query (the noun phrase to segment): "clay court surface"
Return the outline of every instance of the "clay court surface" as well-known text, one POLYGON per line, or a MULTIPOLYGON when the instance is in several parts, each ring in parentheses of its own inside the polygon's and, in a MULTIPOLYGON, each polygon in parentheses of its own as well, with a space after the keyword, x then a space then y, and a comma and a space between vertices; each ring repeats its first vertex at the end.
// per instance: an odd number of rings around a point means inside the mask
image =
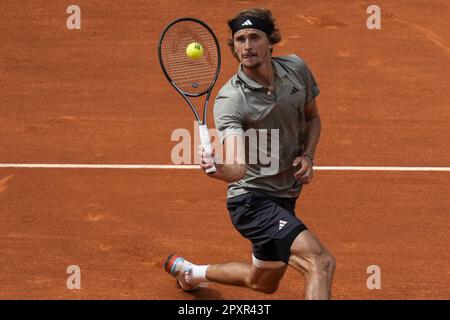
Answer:
MULTIPOLYGON (((297 53, 309 64, 321 89, 317 102, 322 115, 323 133, 316 158, 319 166, 363 166, 450 167, 450 21, 446 15, 450 10, 448 0, 376 1, 382 10, 382 30, 367 30, 366 25, 368 1, 332 1, 76 1, 81 8, 82 30, 68 30, 66 9, 72 1, 2 1, 0 27, 0 164, 171 164, 171 132, 177 128, 193 129, 193 117, 182 98, 167 84, 157 60, 157 44, 160 32, 169 21, 182 16, 194 16, 207 22, 216 32, 222 45, 223 65, 215 93, 236 70, 237 65, 226 46, 226 20, 241 9, 258 5, 269 7, 278 21, 284 39, 275 49, 275 55, 297 53)), ((225 205, 226 184, 206 177, 200 170, 58 169, 0 168, 0 299, 303 299, 304 279, 293 270, 288 271, 278 292, 269 296, 244 289, 212 284, 194 294, 183 293, 161 268, 167 254, 175 252, 201 264, 234 261, 251 261, 250 246, 232 227, 225 205), (81 267, 81 290, 68 290, 66 269, 70 264, 81 267)), ((336 257, 337 263, 333 292, 334 299, 450 299, 450 172, 350 171, 318 171, 312 183, 305 188, 297 204, 297 213, 336 257), (381 290, 369 290, 366 285, 370 264, 381 267, 381 290)), ((207 124, 214 126, 210 111, 207 124)))

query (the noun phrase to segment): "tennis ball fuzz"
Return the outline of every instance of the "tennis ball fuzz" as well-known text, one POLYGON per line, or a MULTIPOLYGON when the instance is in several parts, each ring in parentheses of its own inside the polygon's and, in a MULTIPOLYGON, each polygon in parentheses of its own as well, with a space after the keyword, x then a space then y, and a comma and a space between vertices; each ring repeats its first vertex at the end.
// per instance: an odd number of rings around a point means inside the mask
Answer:
POLYGON ((201 44, 197 42, 193 42, 188 45, 186 49, 186 54, 189 58, 197 60, 198 59, 202 58, 204 53, 203 48, 201 44))

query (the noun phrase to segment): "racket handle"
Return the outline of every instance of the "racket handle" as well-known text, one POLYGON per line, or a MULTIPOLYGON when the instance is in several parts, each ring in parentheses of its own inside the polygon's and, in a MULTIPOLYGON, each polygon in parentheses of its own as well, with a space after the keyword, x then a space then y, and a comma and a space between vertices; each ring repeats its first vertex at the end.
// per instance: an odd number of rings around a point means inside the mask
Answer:
MULTIPOLYGON (((202 145, 204 149, 204 153, 211 154, 212 150, 210 139, 208 131, 206 124, 204 125, 199 125, 199 132, 201 145, 202 145)), ((213 163, 213 167, 210 168, 205 170, 206 173, 212 173, 216 171, 216 168, 213 163)))

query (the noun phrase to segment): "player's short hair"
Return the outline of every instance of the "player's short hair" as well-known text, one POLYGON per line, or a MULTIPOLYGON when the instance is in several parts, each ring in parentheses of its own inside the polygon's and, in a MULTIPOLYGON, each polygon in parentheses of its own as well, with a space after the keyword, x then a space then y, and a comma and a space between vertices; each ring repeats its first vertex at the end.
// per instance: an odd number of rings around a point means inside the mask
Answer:
MULTIPOLYGON (((275 23, 276 22, 270 10, 265 8, 257 7, 240 11, 239 13, 228 21, 228 25, 230 29, 230 33, 232 33, 232 37, 227 40, 227 43, 230 48, 233 55, 238 59, 238 57, 235 51, 234 42, 233 35, 234 37, 233 29, 235 21, 240 19, 246 16, 251 17, 255 17, 259 19, 264 21, 267 25, 270 33, 266 32, 268 39, 271 44, 275 44, 281 41, 281 34, 275 23)), ((271 48, 271 53, 273 51, 271 48)))

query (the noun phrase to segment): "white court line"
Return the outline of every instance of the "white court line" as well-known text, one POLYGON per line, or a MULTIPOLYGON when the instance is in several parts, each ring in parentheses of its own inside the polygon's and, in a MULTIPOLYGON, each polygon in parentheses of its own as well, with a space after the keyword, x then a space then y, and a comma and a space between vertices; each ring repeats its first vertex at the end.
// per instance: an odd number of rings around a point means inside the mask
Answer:
POLYGON ((133 165, 119 164, 115 165, 111 164, 0 164, 0 168, 25 168, 48 169, 199 169, 199 165, 133 165))
MULTIPOLYGON (((199 165, 141 165, 119 164, 12 164, 0 163, 0 168, 23 168, 46 169, 199 169, 199 165)), ((396 171, 419 172, 450 172, 450 167, 412 167, 390 166, 315 166, 314 169, 320 171, 396 171)))
POLYGON ((450 172, 450 167, 411 167, 389 166, 315 166, 314 168, 315 170, 330 171, 398 171, 419 172, 450 172))

